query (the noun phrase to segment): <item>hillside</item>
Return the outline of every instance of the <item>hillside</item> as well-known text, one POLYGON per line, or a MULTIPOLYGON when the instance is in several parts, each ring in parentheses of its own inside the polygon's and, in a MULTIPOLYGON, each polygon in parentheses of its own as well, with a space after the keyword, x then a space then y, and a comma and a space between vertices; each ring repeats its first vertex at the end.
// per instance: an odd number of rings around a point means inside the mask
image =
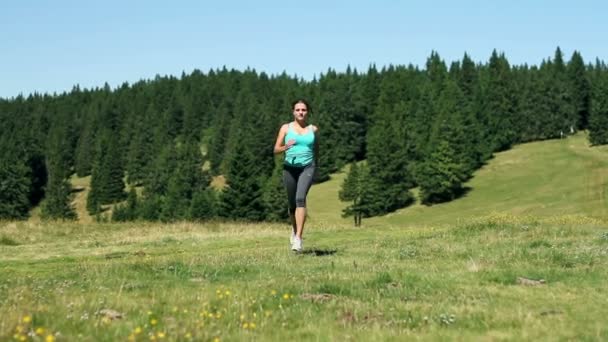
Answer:
POLYGON ((339 218, 340 203, 336 196, 343 173, 335 175, 332 181, 312 187, 311 214, 302 255, 293 254, 288 247, 288 227, 282 224, 196 223, 163 224, 138 222, 90 224, 63 222, 0 222, 0 336, 0 340, 65 340, 132 341, 155 340, 179 341, 288 340, 318 341, 347 340, 367 341, 406 340, 607 340, 608 334, 603 319, 608 313, 605 304, 608 235, 605 196, 606 148, 588 148, 583 134, 568 139, 527 144, 497 155, 467 185, 472 188, 465 197, 450 203, 428 207, 415 205, 387 216, 364 220, 364 229, 352 228, 350 220, 339 218))
MULTIPOLYGON (((429 206, 425 206, 418 203, 384 216, 363 220, 364 226, 401 226, 445 224, 497 213, 539 217, 550 217, 556 215, 580 215, 589 217, 608 218, 608 204, 606 200, 608 189, 608 146, 596 147, 589 146, 586 134, 580 133, 565 139, 536 142, 518 145, 508 151, 498 153, 482 168, 475 173, 473 178, 465 185, 470 189, 463 197, 448 203, 429 206)), ((341 218, 341 213, 346 204, 338 200, 338 193, 346 174, 346 170, 333 175, 330 181, 313 186, 310 192, 308 204, 310 211, 309 225, 326 226, 330 225, 347 226, 351 225, 351 218, 341 218)), ((91 223, 93 218, 86 212, 86 200, 90 177, 79 178, 73 177, 72 182, 76 190, 74 202, 80 223, 91 223)), ((39 210, 34 209, 30 221, 39 222, 39 210)))
MULTIPOLYGON (((473 178, 465 185, 470 189, 464 197, 448 203, 430 206, 416 204, 385 216, 363 220, 363 226, 378 226, 383 225, 400 226, 449 224, 462 220, 466 220, 497 213, 523 216, 548 217, 559 215, 578 215, 602 218, 608 217, 608 204, 605 199, 608 188, 608 147, 589 147, 586 134, 580 133, 565 139, 536 142, 518 145, 510 150, 497 154, 482 168, 475 173, 473 178)), ((349 224, 351 220, 338 216, 345 204, 338 201, 337 195, 345 175, 341 173, 334 176, 331 181, 314 186, 309 196, 312 224, 349 224)))

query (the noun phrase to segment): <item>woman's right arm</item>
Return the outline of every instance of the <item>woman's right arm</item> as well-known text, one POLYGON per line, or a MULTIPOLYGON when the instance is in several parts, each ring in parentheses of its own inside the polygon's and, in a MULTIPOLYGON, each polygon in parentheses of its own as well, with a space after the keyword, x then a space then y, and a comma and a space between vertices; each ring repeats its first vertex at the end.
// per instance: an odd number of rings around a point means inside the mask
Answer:
POLYGON ((274 154, 282 153, 283 152, 293 145, 290 140, 287 144, 283 144, 284 139, 287 132, 288 125, 284 124, 280 129, 274 146, 274 154))

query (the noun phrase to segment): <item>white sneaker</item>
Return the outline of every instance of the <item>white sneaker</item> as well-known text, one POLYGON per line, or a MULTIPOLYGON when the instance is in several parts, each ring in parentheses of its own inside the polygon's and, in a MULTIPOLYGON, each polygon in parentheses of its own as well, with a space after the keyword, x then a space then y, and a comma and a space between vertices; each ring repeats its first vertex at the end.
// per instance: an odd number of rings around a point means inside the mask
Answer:
POLYGON ((301 252, 303 248, 302 245, 302 240, 296 237, 294 237, 293 243, 291 249, 296 252, 301 252))

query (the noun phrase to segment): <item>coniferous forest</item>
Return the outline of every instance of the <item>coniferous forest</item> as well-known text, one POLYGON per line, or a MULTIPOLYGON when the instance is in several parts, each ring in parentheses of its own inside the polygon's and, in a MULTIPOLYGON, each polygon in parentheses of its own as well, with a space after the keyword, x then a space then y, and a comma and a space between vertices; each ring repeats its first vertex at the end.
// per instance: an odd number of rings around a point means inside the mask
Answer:
POLYGON ((118 221, 139 220, 164 221, 221 219, 255 221, 286 219, 286 200, 281 181, 282 161, 273 155, 274 140, 281 124, 292 120, 291 102, 304 97, 311 105, 310 121, 320 127, 320 162, 317 182, 327 181, 332 173, 351 163, 339 198, 350 203, 343 215, 352 215, 358 223, 362 217, 378 216, 408 206, 416 200, 410 189, 419 188, 419 200, 426 205, 454 200, 466 192, 465 183, 494 153, 524 142, 564 138, 581 130, 588 130, 590 145, 608 144, 608 70, 604 61, 585 62, 577 51, 567 60, 559 48, 538 66, 511 65, 505 55, 494 51, 486 63, 475 63, 466 53, 461 60, 447 65, 436 52, 429 55, 424 68, 401 65, 340 72, 330 69, 309 82, 285 74, 268 76, 265 72, 220 69, 145 80, 111 89, 107 84, 99 89, 80 89, 77 85, 69 92, 58 94, 28 94, 0 101, 0 219, 27 219, 32 208, 39 206, 42 219, 75 219, 77 215, 71 203, 75 192, 69 178, 91 176, 86 209, 98 218, 118 221), (213 179, 225 179, 224 186, 211 186, 213 179))

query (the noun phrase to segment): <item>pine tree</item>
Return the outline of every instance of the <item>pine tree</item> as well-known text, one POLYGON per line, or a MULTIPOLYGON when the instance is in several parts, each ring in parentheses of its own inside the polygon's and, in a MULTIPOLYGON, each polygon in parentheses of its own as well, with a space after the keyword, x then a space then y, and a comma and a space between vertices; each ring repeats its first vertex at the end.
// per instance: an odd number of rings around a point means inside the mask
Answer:
POLYGON ((271 176, 266 183, 263 193, 263 199, 267 215, 265 220, 272 221, 283 221, 287 220, 289 216, 286 192, 282 179, 283 171, 283 160, 282 156, 275 157, 275 167, 271 176))
POLYGON ((418 183, 420 187, 420 198, 422 203, 427 204, 438 203, 452 200, 460 195, 463 190, 463 182, 465 179, 463 165, 457 162, 454 157, 455 151, 447 140, 442 139, 436 145, 428 160, 422 164, 420 174, 423 175, 418 178, 418 183))
POLYGON ((227 142, 230 130, 231 116, 227 104, 222 103, 216 111, 214 117, 214 122, 212 126, 214 127, 212 135, 209 142, 208 153, 208 157, 212 174, 217 175, 223 172, 222 165, 225 161, 227 142))
POLYGON ((570 92, 572 96, 572 101, 577 119, 577 129, 582 130, 588 128, 591 103, 591 87, 582 57, 578 51, 575 51, 572 56, 569 63, 568 62, 567 70, 570 88, 570 92))
POLYGON ((99 134, 96 152, 97 158, 94 163, 91 178, 90 190, 87 200, 87 209, 92 214, 98 213, 101 205, 114 203, 123 200, 127 194, 124 191, 125 185, 121 149, 119 145, 119 140, 114 138, 114 133, 110 130, 106 129, 99 134))
POLYGON ((370 204, 369 199, 370 185, 369 172, 366 165, 357 166, 357 163, 352 163, 349 172, 342 185, 339 195, 339 200, 346 202, 353 202, 343 210, 343 217, 353 216, 355 226, 361 226, 362 217, 369 217, 372 213, 367 206, 370 204))
POLYGON ((160 215, 160 219, 164 221, 184 220, 189 216, 193 194, 198 191, 205 188, 206 184, 203 184, 202 161, 202 157, 199 145, 195 140, 191 140, 180 145, 177 149, 177 165, 167 183, 167 191, 161 211, 160 215))
POLYGON ((589 142, 593 145, 603 145, 608 144, 608 70, 605 65, 601 65, 598 63, 595 70, 596 75, 594 77, 591 113, 589 123, 589 142))
POLYGON ((131 188, 128 194, 126 202, 118 205, 114 207, 112 214, 112 221, 123 222, 136 220, 138 215, 138 207, 139 205, 135 188, 131 188))
POLYGON ((215 218, 217 215, 217 198, 216 194, 214 190, 210 188, 200 189, 194 193, 189 210, 189 214, 188 218, 194 220, 209 220, 215 218))
POLYGON ((553 102, 551 109, 557 122, 555 137, 560 137, 565 134, 568 134, 576 128, 578 123, 578 113, 574 105, 571 92, 572 88, 569 82, 565 63, 563 59, 563 55, 559 46, 556 50, 552 65, 552 72, 551 93, 553 102))
POLYGON ((240 91, 235 106, 238 110, 232 124, 227 145, 226 182, 227 186, 221 194, 221 210, 220 215, 233 219, 243 219, 253 221, 263 220, 266 216, 264 203, 262 195, 264 186, 271 174, 274 164, 272 150, 272 143, 275 132, 270 129, 260 129, 260 127, 267 127, 268 118, 264 116, 262 107, 253 93, 254 83, 244 83, 240 91), (259 123, 250 118, 259 116, 259 123))
POLYGON ((149 171, 149 165, 153 162, 151 151, 153 147, 153 138, 150 134, 153 129, 153 118, 157 115, 157 111, 151 103, 142 118, 135 123, 134 131, 131 138, 126 158, 126 169, 128 177, 128 182, 133 185, 141 185, 144 181, 146 175, 149 171))
MULTIPOLYGON (((29 205, 28 194, 30 190, 31 181, 29 173, 30 171, 25 162, 19 159, 14 152, 6 149, 0 155, 0 219, 12 220, 15 219, 26 219, 29 215, 29 205)), ((0 144, 0 147, 4 145, 0 144)))
POLYGON ((370 188, 368 192, 367 208, 372 216, 388 213, 412 203, 413 197, 409 190, 414 184, 410 165, 408 165, 408 153, 412 153, 407 145, 407 139, 404 131, 388 118, 382 118, 375 121, 368 134, 368 160, 370 188))
POLYGON ((48 171, 48 182, 45 197, 42 203, 41 213, 41 217, 45 219, 66 219, 71 220, 76 219, 76 213, 72 205, 72 188, 69 179, 71 174, 72 150, 68 136, 70 120, 69 116, 59 112, 54 122, 49 134, 46 167, 48 171))

